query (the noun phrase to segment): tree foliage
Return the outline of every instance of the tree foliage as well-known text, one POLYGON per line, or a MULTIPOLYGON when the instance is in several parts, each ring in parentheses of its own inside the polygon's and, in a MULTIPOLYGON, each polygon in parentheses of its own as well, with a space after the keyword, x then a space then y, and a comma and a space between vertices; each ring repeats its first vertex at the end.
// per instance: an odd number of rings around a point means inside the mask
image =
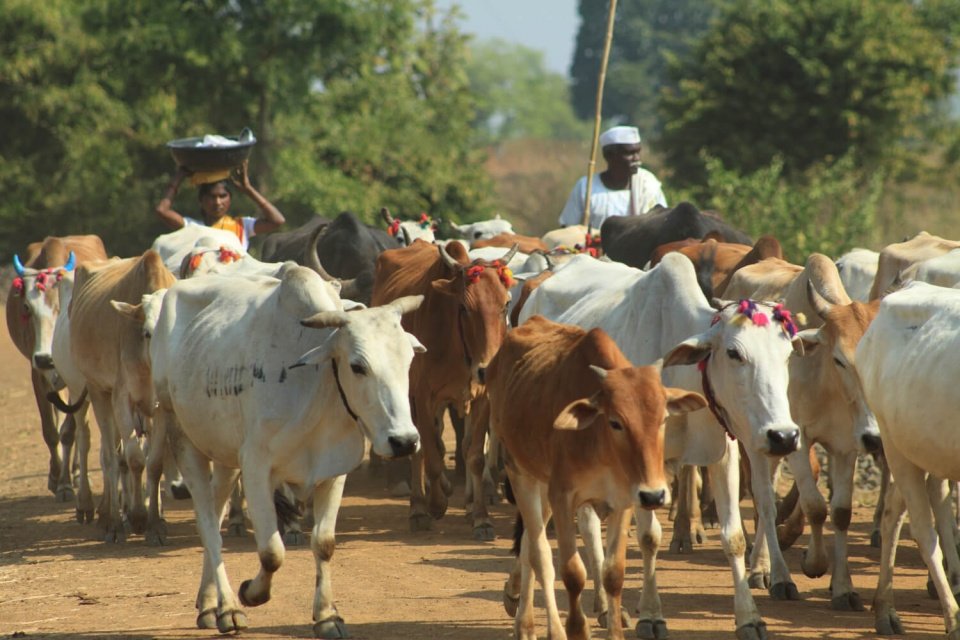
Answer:
MULTIPOLYGON (((253 128, 259 140, 250 167, 255 182, 296 223, 315 212, 333 214, 347 208, 369 217, 383 204, 397 211, 469 218, 489 210, 488 188, 479 153, 471 144, 473 104, 465 71, 465 40, 448 17, 435 15, 431 0, 211 0, 160 2, 139 0, 0 0, 0 114, 9 133, 0 138, 0 221, 7 232, 0 237, 0 255, 5 259, 29 240, 70 233, 93 232, 103 235, 109 250, 124 255, 140 251, 162 230, 151 211, 174 167, 164 143, 170 139, 213 132, 235 135, 245 126, 253 128)), ((176 204, 183 212, 196 210, 196 193, 184 188, 176 204)), ((238 213, 252 213, 240 198, 233 204, 238 213)))
MULTIPOLYGON (((603 117, 639 125, 645 134, 656 134, 660 128, 656 106, 656 100, 661 88, 671 82, 667 73, 668 54, 683 55, 705 30, 717 10, 720 0, 633 0, 618 3, 603 99, 603 117)), ((579 7, 581 22, 571 69, 572 101, 575 113, 582 118, 594 118, 596 91, 606 31, 608 0, 580 0, 579 7)))
MULTIPOLYGON (((953 88, 951 71, 957 49, 951 26, 922 2, 839 0, 738 0, 725 9, 688 57, 675 63, 672 69, 678 87, 665 90, 661 106, 665 128, 662 147, 678 181, 698 182, 704 178, 701 149, 741 173, 755 172, 780 156, 787 176, 822 161, 852 154, 856 166, 890 166, 904 153, 904 142, 917 137, 919 117, 953 88)), ((936 2, 943 10, 952 7, 955 15, 957 2, 936 2)))

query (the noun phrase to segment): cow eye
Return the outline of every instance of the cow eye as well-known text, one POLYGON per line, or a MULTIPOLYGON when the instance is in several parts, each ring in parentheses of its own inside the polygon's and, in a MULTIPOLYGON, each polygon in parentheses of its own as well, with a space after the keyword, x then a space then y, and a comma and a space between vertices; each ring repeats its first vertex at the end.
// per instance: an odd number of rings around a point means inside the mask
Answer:
POLYGON ((833 360, 837 366, 841 368, 845 368, 846 366, 839 358, 835 357, 834 356, 833 360))
POLYGON ((743 362, 743 358, 737 349, 733 348, 728 348, 726 353, 729 358, 738 362, 743 362))
POLYGON ((610 425, 614 430, 621 431, 623 430, 623 425, 618 420, 614 419, 610 419, 608 420, 610 425))
POLYGON ((479 231, 475 231, 474 234, 474 239, 478 239, 481 238, 482 234, 483 233, 479 231))
POLYGON ((354 374, 362 376, 367 374, 367 370, 363 365, 355 363, 351 363, 351 370, 354 374))

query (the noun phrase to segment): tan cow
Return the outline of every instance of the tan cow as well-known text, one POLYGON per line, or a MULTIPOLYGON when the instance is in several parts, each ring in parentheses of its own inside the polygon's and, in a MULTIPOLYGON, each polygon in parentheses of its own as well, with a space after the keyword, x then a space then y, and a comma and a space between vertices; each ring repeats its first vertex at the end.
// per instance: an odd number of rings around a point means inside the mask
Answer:
POLYGON ((61 440, 53 405, 47 398, 55 390, 50 381, 54 376, 51 348, 55 323, 60 310, 59 285, 64 272, 82 264, 107 258, 103 243, 97 235, 49 237, 29 245, 22 259, 15 257, 17 275, 8 292, 6 303, 7 326, 12 340, 19 350, 31 363, 31 379, 40 416, 43 436, 50 453, 48 480, 48 489, 56 495, 58 501, 66 501, 73 497, 69 465, 74 419, 71 414, 64 422, 65 439, 62 455, 57 451, 61 440))
POLYGON ((532 567, 544 591, 549 638, 564 638, 554 592, 554 568, 545 525, 555 515, 560 572, 570 598, 565 632, 575 639, 590 637, 580 600, 587 572, 577 551, 575 513, 584 504, 605 504, 613 511, 607 523, 608 546, 603 581, 610 605, 610 638, 622 639, 621 596, 625 571, 626 534, 635 503, 648 510, 663 505, 667 493, 664 470, 664 422, 668 416, 704 408, 707 401, 699 394, 662 386, 659 366, 634 367, 602 328, 587 330, 534 316, 509 334, 487 370, 492 429, 500 438, 507 455, 507 469, 519 511, 519 558, 523 567, 519 603, 514 628, 516 638, 534 638, 532 567))
MULTIPOLYGON (((154 395, 149 364, 148 337, 144 334, 143 325, 132 322, 113 307, 111 301, 140 305, 145 295, 170 287, 175 279, 156 252, 148 249, 142 256, 116 260, 78 269, 70 310, 70 348, 73 361, 85 379, 101 434, 101 451, 104 479, 104 499, 101 503, 100 518, 107 542, 121 542, 127 537, 121 510, 119 482, 124 481, 124 513, 132 531, 138 533, 146 531, 148 543, 158 544, 163 542, 164 526, 156 500, 151 500, 149 516, 144 506, 141 478, 145 463, 150 465, 147 479, 158 478, 162 460, 153 455, 146 462, 136 436, 144 435, 146 419, 153 414, 154 395), (116 454, 121 449, 127 473, 121 478, 121 461, 116 454)), ((153 497, 157 488, 147 487, 153 497)))
POLYGON ((885 247, 880 251, 876 275, 869 296, 870 301, 878 299, 901 279, 901 275, 912 266, 930 259, 944 255, 952 250, 960 247, 960 242, 946 239, 922 231, 912 238, 903 242, 891 244, 885 247))
POLYGON ((469 263, 462 245, 451 244, 449 249, 415 240, 411 246, 383 252, 378 258, 372 297, 372 305, 381 305, 407 295, 425 295, 422 307, 403 317, 403 326, 420 340, 428 352, 415 358, 410 371, 410 393, 414 419, 421 438, 422 450, 414 455, 412 479, 410 524, 413 531, 430 529, 432 517, 438 519, 445 514, 452 489, 445 473, 441 415, 448 405, 460 410, 477 394, 483 371, 498 349, 506 331, 506 312, 510 279, 505 266, 516 251, 515 246, 498 261, 475 260, 469 263), (430 497, 427 501, 425 481, 429 483, 430 497))

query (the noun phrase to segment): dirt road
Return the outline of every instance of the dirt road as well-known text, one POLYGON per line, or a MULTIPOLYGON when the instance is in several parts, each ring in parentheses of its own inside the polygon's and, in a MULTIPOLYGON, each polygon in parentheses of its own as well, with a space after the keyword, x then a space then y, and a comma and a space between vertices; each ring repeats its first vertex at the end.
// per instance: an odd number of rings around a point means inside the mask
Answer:
MULTIPOLYGON (((28 380, 28 363, 15 351, 4 327, 0 336, 0 637, 53 638, 208 638, 217 634, 195 629, 194 600, 201 569, 201 552, 189 501, 167 502, 168 547, 148 548, 140 536, 131 536, 123 546, 100 543, 96 526, 76 523, 73 504, 58 504, 46 489, 46 453, 28 380)), ((495 542, 474 542, 463 512, 462 484, 458 484, 447 516, 429 534, 408 534, 406 501, 389 497, 381 481, 360 468, 350 476, 339 518, 333 582, 339 609, 355 638, 498 640, 511 637, 512 622, 501 607, 501 589, 508 569, 512 507, 504 502, 491 510, 498 538, 495 542)), ((714 530, 708 543, 689 555, 660 553, 658 581, 672 639, 734 638, 730 573, 714 530)), ((775 602, 762 592, 754 592, 772 638, 874 638, 872 613, 836 613, 829 609, 828 577, 809 581, 800 570, 801 549, 793 548, 785 555, 804 600, 797 602, 775 602)), ((285 563, 275 579, 272 602, 247 611, 251 628, 242 635, 248 638, 310 637, 314 566, 309 547, 289 548, 285 563)), ((912 539, 901 544, 897 584, 898 609, 910 639, 944 636, 939 604, 925 595, 925 571, 912 539)), ((879 550, 868 547, 869 507, 856 507, 850 540, 853 581, 867 603, 871 602, 876 581, 879 550)), ((225 538, 225 561, 234 589, 256 573, 258 563, 252 538, 225 538)), ((631 539, 626 604, 633 609, 639 587, 640 553, 631 539)), ((94 490, 99 497, 101 479, 96 448, 90 457, 94 490)), ((545 634, 543 610, 538 611, 539 633, 545 634)), ((744 503, 744 514, 752 529, 750 506, 744 503)), ((670 522, 664 522, 664 540, 670 540, 670 522)), ((561 607, 565 605, 561 583, 557 584, 561 607)), ((593 602, 589 588, 584 602, 593 602)), ((595 627, 593 637, 605 637, 595 627)))

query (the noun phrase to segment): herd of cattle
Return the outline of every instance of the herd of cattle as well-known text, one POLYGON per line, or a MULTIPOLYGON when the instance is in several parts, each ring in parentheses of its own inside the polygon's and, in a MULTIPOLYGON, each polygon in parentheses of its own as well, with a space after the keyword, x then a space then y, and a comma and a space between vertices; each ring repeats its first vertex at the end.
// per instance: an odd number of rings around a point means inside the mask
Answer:
POLYGON ((475 537, 493 539, 487 504, 501 463, 507 495, 517 503, 516 562, 503 592, 517 638, 534 638, 534 580, 543 588, 549 638, 588 638, 589 628, 580 598, 588 576, 595 582, 594 611, 613 639, 633 624, 622 602, 627 531, 634 517, 644 565, 636 634, 658 640, 668 636, 654 572, 662 532, 655 511, 672 499, 676 515, 671 549, 688 549, 699 537, 701 500, 715 502, 723 550, 733 572, 735 633, 742 640, 768 637, 751 589, 766 589, 775 600, 800 598, 782 554, 809 522, 810 538, 801 569, 810 578, 830 573, 831 605, 836 610, 864 610, 846 560, 856 457, 872 453, 890 469, 876 523, 883 556, 873 608, 877 633, 903 634, 893 601, 892 576, 901 526, 906 512, 943 608, 948 637, 960 640, 960 564, 948 481, 960 479, 960 438, 951 437, 951 389, 960 368, 952 347, 960 347, 960 244, 923 233, 877 252, 856 250, 836 259, 813 253, 802 266, 787 262, 772 235, 753 241, 715 216, 685 203, 638 217, 609 219, 601 229, 600 252, 582 228, 558 229, 538 238, 515 235, 505 219, 440 228, 429 219, 401 221, 382 210, 386 231, 362 223, 349 212, 266 237, 258 261, 227 232, 192 226, 162 236, 142 256, 110 259, 98 236, 47 237, 15 259, 16 274, 7 297, 7 323, 14 342, 31 363, 31 376, 50 457, 48 487, 62 502, 76 497, 78 522, 92 522, 95 509, 107 542, 122 542, 131 531, 155 545, 165 543, 160 478, 182 479, 191 494, 204 550, 196 625, 226 633, 248 626, 242 608, 269 601, 272 577, 285 559, 280 508, 294 499, 312 508, 311 547, 318 567, 312 613, 317 638, 348 636, 334 602, 329 566, 345 476, 365 458, 409 459, 410 530, 425 530, 446 513, 450 493, 442 434, 445 414, 465 418, 457 443, 465 459, 475 537), (234 592, 223 565, 220 529, 228 504, 244 500, 253 526, 261 570, 234 592), (104 494, 96 508, 87 475, 90 404, 100 430, 104 494), (773 480, 782 458, 795 476, 795 506, 779 510, 773 480), (751 553, 740 516, 741 481, 748 483, 756 508, 756 534, 751 553), (819 492, 815 442, 829 453, 830 505, 819 492), (557 566, 569 595, 569 613, 562 623, 553 591, 557 566), (835 530, 832 562, 822 535, 828 510, 835 530), (546 534, 553 519, 559 557, 556 566, 546 534), (577 553, 579 529, 586 562, 577 553))

